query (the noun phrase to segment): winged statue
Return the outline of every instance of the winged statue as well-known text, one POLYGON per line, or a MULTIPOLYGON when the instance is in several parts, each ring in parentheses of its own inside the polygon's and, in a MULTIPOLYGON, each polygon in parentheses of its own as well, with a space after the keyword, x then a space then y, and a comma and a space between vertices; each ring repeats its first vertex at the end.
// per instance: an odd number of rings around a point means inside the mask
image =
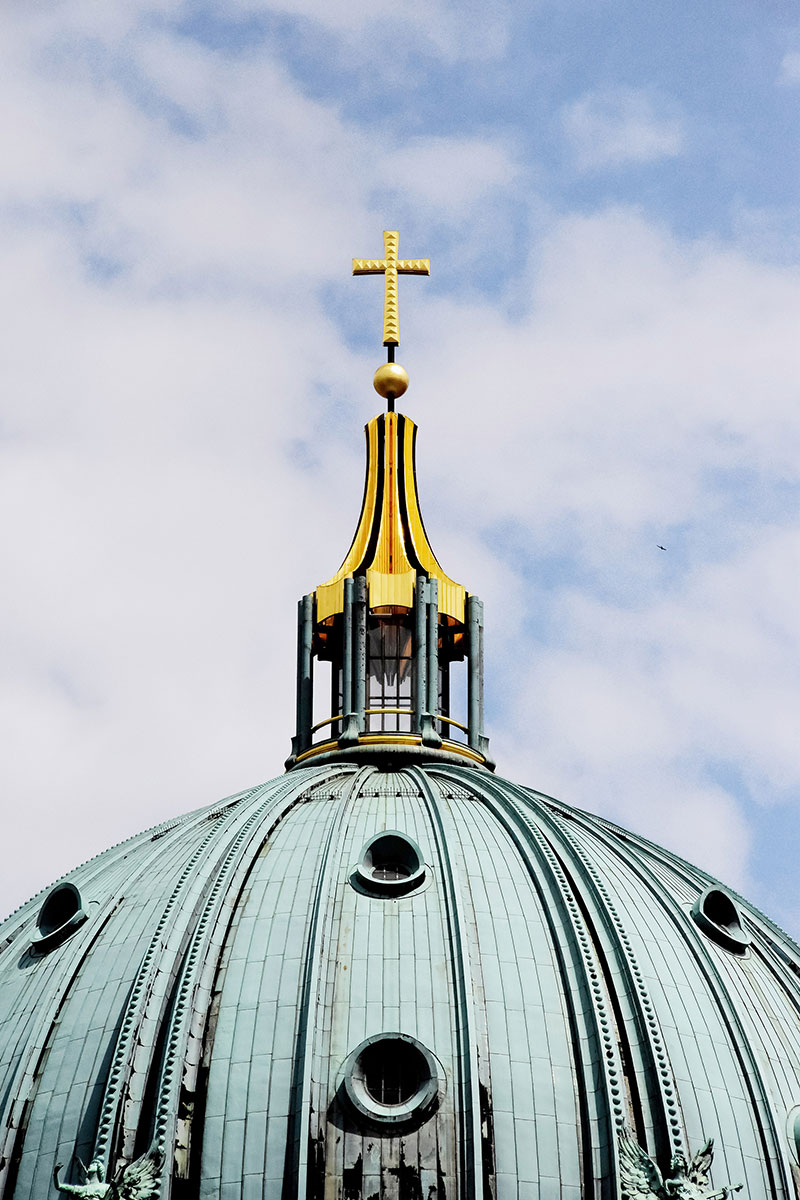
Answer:
POLYGON ((93 1159, 87 1168, 81 1163, 86 1182, 76 1185, 60 1183, 58 1178, 63 1164, 56 1164, 53 1173, 54 1185, 58 1191, 88 1200, 157 1200, 162 1160, 160 1152, 152 1150, 130 1164, 122 1166, 111 1181, 106 1181, 102 1160, 93 1159))
POLYGON ((669 1169, 665 1178, 649 1154, 642 1149, 625 1126, 619 1128, 620 1191, 625 1200, 725 1200, 728 1195, 741 1189, 743 1185, 727 1186, 712 1192, 709 1177, 713 1156, 713 1139, 709 1138, 704 1147, 689 1160, 680 1151, 672 1156, 669 1169))

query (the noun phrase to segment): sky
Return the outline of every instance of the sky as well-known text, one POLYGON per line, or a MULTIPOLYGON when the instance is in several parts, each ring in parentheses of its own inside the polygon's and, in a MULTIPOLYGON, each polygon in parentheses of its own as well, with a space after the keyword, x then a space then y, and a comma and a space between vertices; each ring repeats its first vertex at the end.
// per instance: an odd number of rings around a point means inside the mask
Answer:
POLYGON ((638 831, 706 868, 800 936, 796 858, 800 840, 800 487, 800 18, 795 0, 524 1, 248 0, 8 0, 0 14, 0 634, 0 782, 5 830, 0 909, 8 912, 82 860, 144 828, 280 774, 293 734, 295 601, 337 570, 355 528, 363 485, 363 424, 382 407, 370 383, 381 360, 382 280, 351 277, 351 257, 380 257, 383 229, 399 229, 401 257, 430 257, 431 278, 400 279, 400 360, 412 378, 401 408, 419 424, 418 475, 427 530, 444 570, 486 601, 487 728, 499 773, 638 831))

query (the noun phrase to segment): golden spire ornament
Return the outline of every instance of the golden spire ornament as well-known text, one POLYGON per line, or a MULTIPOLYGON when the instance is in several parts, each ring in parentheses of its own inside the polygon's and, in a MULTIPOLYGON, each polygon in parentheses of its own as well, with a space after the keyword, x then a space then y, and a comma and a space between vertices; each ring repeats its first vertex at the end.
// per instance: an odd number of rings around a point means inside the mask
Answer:
POLYGON ((408 385, 408 376, 403 368, 394 362, 394 351, 399 342, 399 326, 397 278, 399 274, 430 275, 430 261, 426 259, 398 260, 399 231, 384 231, 384 258, 379 260, 353 259, 353 275, 383 274, 385 279, 383 342, 388 350, 388 361, 377 370, 373 381, 376 391, 389 401, 389 411, 394 411, 394 400, 405 392, 408 385))

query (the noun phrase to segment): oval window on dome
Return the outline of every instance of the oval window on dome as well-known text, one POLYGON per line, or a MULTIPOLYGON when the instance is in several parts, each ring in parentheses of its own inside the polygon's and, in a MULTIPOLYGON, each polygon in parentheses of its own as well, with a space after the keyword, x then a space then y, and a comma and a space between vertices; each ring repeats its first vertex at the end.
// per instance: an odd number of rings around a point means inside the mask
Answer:
POLYGON ((37 935, 32 938, 31 947, 36 952, 43 953, 49 951, 62 943, 75 932, 88 917, 83 908, 81 895, 77 887, 71 883, 61 883, 51 890, 44 902, 37 918, 37 935))
POLYGON ((374 894, 389 896, 403 895, 419 887, 425 881, 426 869, 420 849, 410 838, 396 830, 387 830, 370 839, 362 849, 359 862, 354 873, 354 881, 362 888, 374 894))
POLYGON ((713 886, 706 889, 695 902, 691 911, 693 919, 708 937, 732 953, 744 954, 752 940, 744 927, 742 916, 738 907, 732 896, 725 890, 718 886, 713 886))
POLYGON ((360 1044, 345 1063, 344 1081, 347 1098, 359 1114, 381 1124, 401 1124, 425 1117, 437 1102, 443 1085, 443 1073, 432 1053, 413 1037, 397 1033, 377 1035, 360 1044))

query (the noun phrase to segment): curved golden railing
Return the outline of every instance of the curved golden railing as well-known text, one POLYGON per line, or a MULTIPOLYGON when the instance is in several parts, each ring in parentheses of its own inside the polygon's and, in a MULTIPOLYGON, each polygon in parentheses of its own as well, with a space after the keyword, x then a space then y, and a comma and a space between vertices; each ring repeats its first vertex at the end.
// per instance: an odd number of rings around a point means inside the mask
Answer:
MULTIPOLYGON (((365 717, 376 715, 406 715, 414 717, 414 710, 409 707, 386 707, 384 708, 368 708, 364 710, 365 717)), ((455 719, 439 714, 435 714, 434 721, 458 729, 468 736, 469 732, 468 727, 455 719)), ((344 719, 344 714, 339 713, 316 723, 312 726, 310 732, 312 736, 320 730, 328 726, 332 726, 344 719)), ((364 732, 377 732, 368 729, 364 732)))

